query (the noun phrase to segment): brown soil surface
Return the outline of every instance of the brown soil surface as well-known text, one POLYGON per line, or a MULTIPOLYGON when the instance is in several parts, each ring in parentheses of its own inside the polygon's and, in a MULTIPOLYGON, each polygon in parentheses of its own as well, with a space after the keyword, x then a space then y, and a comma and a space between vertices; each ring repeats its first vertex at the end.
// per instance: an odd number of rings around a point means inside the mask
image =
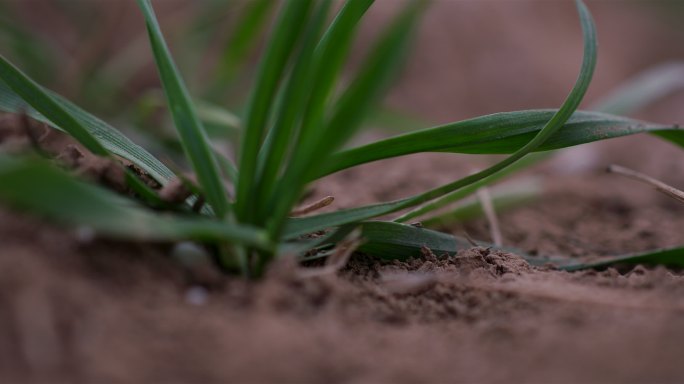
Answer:
MULTIPOLYGON (((169 258, 170 248, 164 245, 131 244, 95 239, 4 208, 0 212, 0 378, 4 382, 326 382, 645 382, 669 382, 684 379, 680 358, 684 337, 684 275, 662 267, 568 273, 531 267, 517 256, 474 247, 448 259, 426 252, 419 258, 405 262, 381 262, 357 254, 339 274, 304 278, 295 264, 284 260, 273 267, 261 283, 186 270, 169 258)), ((545 255, 603 255, 681 244, 684 207, 638 184, 603 174, 559 175, 552 163, 533 172, 547 175, 548 191, 541 200, 501 215, 505 243, 545 255)), ((342 195, 339 205, 389 198, 442 181, 388 173, 389 164, 374 164, 329 178, 316 188, 316 193, 342 195), (341 186, 368 185, 350 197, 341 186)), ((393 161, 407 174, 422 175, 422 169, 450 168, 452 176, 459 169, 441 156, 429 155, 393 161)), ((677 149, 655 140, 649 145, 658 155, 650 157, 656 177, 668 177, 662 171, 677 149)), ((628 141, 597 145, 603 155, 631 166, 630 156, 616 149, 635 146, 628 141)), ((465 230, 479 238, 488 238, 486 221, 474 221, 461 228, 443 229, 457 233, 465 230)), ((682 185, 682 176, 667 180, 682 185)))
MULTIPOLYGON (((448 259, 428 253, 408 262, 381 262, 357 254, 339 274, 304 278, 295 264, 287 259, 272 267, 264 281, 248 283, 238 278, 186 270, 170 259, 169 245, 133 244, 97 239, 0 206, 0 383, 310 382, 680 382, 684 380, 684 277, 679 270, 642 266, 570 273, 532 267, 517 256, 474 247, 448 259)), ((588 256, 610 255, 683 244, 684 207, 642 185, 601 172, 611 162, 631 166, 683 188, 682 151, 655 139, 639 137, 592 145, 529 172, 545 177, 546 193, 537 202, 500 214, 505 244, 545 255, 588 256)), ((450 120, 476 114, 533 106, 551 107, 560 103, 543 97, 562 95, 577 68, 567 65, 560 70, 546 62, 533 62, 537 51, 519 55, 519 66, 504 74, 463 57, 457 66, 483 71, 469 80, 487 85, 482 89, 466 86, 456 93, 451 85, 462 80, 434 75, 432 83, 422 83, 414 71, 465 74, 428 59, 428 68, 409 68, 407 78, 390 99, 450 120), (508 77, 547 79, 531 88, 508 77), (514 77, 518 70, 530 71, 514 77)), ((466 174, 491 159, 429 154, 375 163, 329 177, 315 188, 315 196, 336 195, 332 209, 403 196, 466 174)), ((467 2, 437 2, 437 10, 428 14, 427 40, 439 40, 456 23, 478 31, 493 5, 480 9, 467 2), (460 3, 459 23, 446 20, 446 9, 460 3)), ((639 14, 625 5, 616 14, 608 2, 594 2, 598 17, 623 26, 639 14)), ((655 107, 643 116, 659 121, 682 119, 681 97, 655 107)), ((599 81, 616 82, 635 69, 634 59, 608 53, 613 73, 599 81)), ((532 2, 552 14, 569 12, 541 42, 553 52, 553 32, 574 26, 570 6, 559 12, 544 2, 532 2)), ((442 230, 489 240, 487 222, 480 220, 442 230)), ((506 34, 502 47, 512 49, 540 26, 528 25, 518 36, 506 34)), ((628 41, 645 46, 655 36, 641 36, 628 41)), ((507 10, 492 15, 505 21, 507 10)), ((510 19, 504 30, 517 30, 510 19)), ((429 47, 421 47, 421 54, 429 57, 429 47)), ((565 60, 560 54, 549 60, 565 60)))
MULTIPOLYGON (((293 265, 276 265, 264 281, 250 284, 232 277, 204 291, 186 273, 166 258, 164 248, 99 241, 92 243, 79 241, 74 234, 4 210, 0 216, 0 309, 0 371, 4 382, 314 382, 417 382, 434 381, 497 382, 673 382, 684 378, 680 360, 684 335, 684 278, 676 271, 638 267, 624 274, 615 271, 568 273, 531 268, 517 256, 473 248, 447 260, 430 256, 419 260, 383 263, 356 256, 340 275, 302 279, 293 265)), ((525 231, 541 238, 553 236, 541 226, 525 231)))

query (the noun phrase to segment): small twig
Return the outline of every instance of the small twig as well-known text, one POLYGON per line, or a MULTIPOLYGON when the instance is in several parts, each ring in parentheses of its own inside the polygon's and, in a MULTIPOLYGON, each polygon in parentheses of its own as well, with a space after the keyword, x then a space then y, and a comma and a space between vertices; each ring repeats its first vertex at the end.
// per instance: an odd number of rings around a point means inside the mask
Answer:
POLYGON ((291 217, 296 217, 304 215, 323 208, 329 206, 334 200, 334 196, 327 196, 323 198, 310 204, 298 209, 293 210, 290 214, 291 217))
POLYGON ((643 182, 652 186, 657 190, 683 203, 684 203, 684 192, 662 182, 642 173, 628 168, 617 165, 610 165, 607 169, 608 172, 618 174, 643 182))
POLYGON ((328 256, 324 267, 316 268, 310 268, 300 269, 298 275, 301 278, 308 278, 325 275, 334 274, 345 266, 353 253, 363 242, 360 229, 356 229, 350 233, 347 237, 337 245, 333 251, 332 255, 328 256))
POLYGON ((479 247, 479 246, 475 240, 470 236, 468 232, 464 231, 463 234, 465 238, 470 244, 471 246, 475 247, 479 247))
POLYGON ((497 246, 502 246, 503 242, 499 222, 494 207, 491 195, 487 186, 482 188, 478 189, 477 194, 488 222, 493 243, 497 246))

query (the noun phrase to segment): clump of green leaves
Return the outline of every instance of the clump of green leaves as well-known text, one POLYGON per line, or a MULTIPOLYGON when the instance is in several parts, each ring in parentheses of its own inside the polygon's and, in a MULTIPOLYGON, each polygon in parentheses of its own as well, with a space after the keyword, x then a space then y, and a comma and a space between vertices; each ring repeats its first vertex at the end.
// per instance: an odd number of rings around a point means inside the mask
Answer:
MULTIPOLYGON (((584 54, 577 82, 558 110, 534 110, 500 113, 411 132, 354 148, 345 147, 381 99, 402 62, 424 3, 412 0, 384 30, 359 71, 344 85, 339 79, 360 21, 374 1, 352 0, 345 2, 329 23, 332 1, 287 1, 282 4, 261 59, 241 127, 236 161, 218 154, 212 146, 188 90, 168 48, 149 0, 139 0, 169 110, 197 184, 189 183, 194 193, 184 203, 160 211, 159 193, 143 183, 132 173, 127 174, 130 186, 142 200, 123 197, 101 187, 81 182, 43 161, 0 155, 0 198, 56 218, 91 227, 107 235, 128 238, 171 240, 191 239, 211 244, 224 268, 240 270, 247 275, 258 276, 270 260, 285 255, 310 255, 313 249, 321 255, 359 227, 365 241, 360 250, 381 257, 408 257, 425 245, 439 252, 453 253, 469 244, 452 236, 400 223, 431 211, 468 194, 511 171, 532 152, 544 151, 641 132, 651 132, 682 145, 684 137, 678 127, 646 123, 604 113, 576 111, 590 84, 596 62, 596 39, 594 23, 587 8, 580 0, 576 2, 584 37, 584 54), (321 177, 368 162, 427 151, 437 152, 510 154, 505 159, 473 175, 404 199, 298 218, 290 217, 309 184, 321 177), (392 222, 367 220, 410 209, 392 222), (144 205, 157 202, 155 212, 144 205), (325 236, 309 236, 327 230, 325 236)), ((182 177, 114 128, 38 84, 0 56, 0 108, 14 112, 21 111, 71 135, 95 155, 132 162, 163 187, 182 177)))

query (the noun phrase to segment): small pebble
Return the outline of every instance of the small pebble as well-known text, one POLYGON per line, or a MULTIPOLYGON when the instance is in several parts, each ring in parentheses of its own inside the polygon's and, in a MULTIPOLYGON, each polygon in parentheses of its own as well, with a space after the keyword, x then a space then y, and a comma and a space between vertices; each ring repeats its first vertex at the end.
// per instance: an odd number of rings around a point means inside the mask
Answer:
POLYGON ((200 286, 193 286, 188 289, 185 293, 185 299, 187 303, 192 305, 199 306, 205 305, 208 300, 208 291, 204 288, 200 286))

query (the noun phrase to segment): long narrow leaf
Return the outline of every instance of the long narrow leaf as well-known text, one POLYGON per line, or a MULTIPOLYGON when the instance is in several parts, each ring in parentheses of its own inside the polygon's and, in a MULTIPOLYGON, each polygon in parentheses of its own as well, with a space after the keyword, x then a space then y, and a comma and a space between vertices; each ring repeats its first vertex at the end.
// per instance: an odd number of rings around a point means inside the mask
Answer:
MULTIPOLYGON (((472 248, 472 243, 464 239, 444 233, 409 225, 380 221, 369 221, 360 223, 364 243, 360 246, 359 251, 381 258, 401 260, 412 257, 420 257, 422 248, 429 248, 436 256, 453 255, 462 250, 472 248)), ((551 266, 558 269, 570 271, 586 269, 601 268, 621 264, 635 264, 666 265, 676 267, 684 267, 684 247, 674 247, 612 257, 604 257, 589 262, 571 258, 551 258, 529 255, 518 249, 506 247, 497 247, 491 244, 483 242, 477 242, 478 246, 493 248, 518 255, 532 265, 541 266, 551 266)))
MULTIPOLYGON (((421 250, 428 247, 436 256, 453 255, 462 250, 472 248, 473 244, 468 240, 433 230, 396 223, 380 221, 369 221, 360 223, 363 242, 358 250, 370 255, 387 259, 404 259, 421 256, 421 250)), ((498 249, 518 255, 533 265, 543 265, 547 260, 528 255, 524 252, 518 249, 506 247, 500 248, 498 249)), ((477 241, 478 246, 492 248, 492 244, 477 241)))
POLYGON ((422 3, 412 1, 386 30, 360 72, 344 93, 331 113, 329 122, 306 138, 297 150, 301 151, 293 159, 282 180, 279 192, 274 198, 276 203, 269 232, 276 238, 282 230, 282 220, 298 197, 309 174, 315 173, 319 162, 325 162, 330 153, 338 148, 352 136, 360 126, 365 116, 380 99, 396 71, 408 44, 408 39, 417 19, 422 3))
MULTIPOLYGON (((429 248, 436 256, 453 255, 461 250, 471 248, 472 244, 464 239, 439 232, 407 225, 388 222, 374 221, 361 223, 363 243, 358 250, 380 258, 403 260, 410 257, 419 257, 423 248, 429 248)), ((608 267, 613 265, 628 264, 666 265, 674 267, 684 267, 684 247, 674 247, 612 257, 605 257, 592 261, 585 261, 569 258, 548 258, 541 256, 531 256, 518 249, 505 247, 496 247, 489 243, 478 242, 477 245, 489 248, 494 248, 519 255, 529 263, 538 266, 551 266, 558 269, 570 271, 608 267)))
POLYGON ((222 218, 227 213, 229 205, 216 160, 213 154, 203 127, 198 118, 180 74, 173 61, 149 0, 138 0, 139 5, 143 12, 145 19, 150 41, 160 76, 174 121, 181 138, 182 143, 200 183, 207 200, 217 215, 222 218))
MULTIPOLYGON (((313 79, 310 75, 314 62, 314 51, 320 35, 325 23, 331 3, 330 1, 322 1, 308 25, 304 35, 303 41, 292 71, 284 87, 283 100, 288 101, 280 103, 274 125, 259 153, 259 165, 257 175, 259 185, 256 189, 257 201, 265 201, 270 197, 282 166, 288 149, 293 145, 297 124, 303 115, 306 103, 314 85, 313 79)), ((267 203, 258 209, 260 218, 268 214, 267 203)))
POLYGON ((270 12, 278 3, 271 0, 252 0, 247 3, 245 8, 219 60, 216 76, 217 87, 225 87, 234 77, 238 68, 244 63, 247 58, 248 54, 253 47, 262 30, 270 12))
POLYGON ((351 43, 357 29, 358 24, 365 13, 374 2, 374 0, 347 0, 342 8, 322 38, 316 50, 316 56, 311 75, 316 86, 310 96, 306 112, 299 136, 299 143, 309 140, 309 136, 323 121, 327 104, 333 92, 349 50, 351 43))
POLYGON ((555 262, 557 268, 562 270, 573 271, 586 269, 603 268, 614 265, 618 265, 622 264, 627 265, 641 264, 654 265, 665 265, 673 267, 684 267, 684 247, 680 246, 679 247, 667 248, 618 256, 601 258, 591 261, 569 260, 562 262, 555 262))
POLYGON ((23 100, 63 129, 75 138, 89 150, 97 155, 104 156, 109 155, 109 151, 106 150, 98 140, 94 138, 86 128, 56 101, 40 86, 0 55, 0 79, 10 87, 16 94, 20 95, 23 100))
MULTIPOLYGON (((358 165, 374 161, 421 152, 445 152, 479 154, 506 154, 515 152, 536 135, 557 111, 553 110, 529 110, 493 114, 401 135, 337 153, 330 160, 316 178, 358 165)), ((568 147, 600 140, 646 132, 655 133, 666 131, 677 137, 684 137, 684 131, 677 126, 657 124, 596 112, 578 111, 573 114, 565 124, 534 151, 544 151, 568 147)))
POLYGON ((286 230, 287 236, 295 236, 329 227, 360 221, 390 213, 421 204, 439 197, 488 177, 504 169, 534 150, 543 143, 563 126, 574 112, 581 101, 590 83, 596 63, 596 42, 595 27, 589 11, 581 1, 577 0, 576 3, 582 27, 584 40, 584 55, 578 79, 563 105, 537 134, 521 148, 504 160, 482 171, 459 180, 411 197, 395 201, 323 214, 302 219, 291 219, 286 230))
MULTIPOLYGON (((311 69, 311 81, 314 86, 308 98, 306 108, 300 124, 297 138, 292 150, 292 158, 279 182, 269 198, 267 211, 272 212, 269 225, 272 236, 277 237, 294 199, 298 197, 306 181, 302 167, 310 167, 312 157, 309 152, 321 139, 311 136, 320 133, 325 116, 325 111, 338 79, 358 24, 362 17, 375 0, 347 0, 344 5, 327 30, 316 48, 311 69)), ((313 159, 318 163, 322 159, 313 159)))
MULTIPOLYGON (((172 171, 143 148, 131 141, 119 131, 98 118, 90 114, 57 94, 43 88, 45 92, 75 119, 80 122, 82 126, 110 152, 131 162, 141 168, 162 185, 166 184, 174 175, 172 171)), ((64 132, 68 131, 28 105, 22 98, 4 83, 0 81, 0 110, 12 113, 25 113, 32 118, 42 122, 64 132)))
POLYGON ((361 224, 364 243, 360 246, 359 251, 378 257, 388 259, 403 259, 420 256, 422 247, 428 248, 437 255, 454 254, 460 250, 471 248, 472 244, 465 239, 458 238, 445 233, 403 224, 379 221, 369 221, 361 224))
POLYGON ((56 168, 43 160, 15 158, 0 155, 0 200, 13 205, 51 218, 58 221, 89 228, 106 236, 126 239, 149 240, 173 240, 190 239, 202 241, 227 241, 246 244, 262 248, 268 247, 265 235, 257 229, 221 221, 202 218, 188 218, 149 211, 145 208, 106 189, 77 180, 72 176, 56 168))
POLYGON ((243 221, 253 221, 254 203, 254 189, 258 155, 263 138, 277 88, 294 47, 305 25, 312 4, 310 0, 286 2, 274 29, 266 51, 261 61, 254 90, 251 95, 245 120, 242 140, 240 148, 240 173, 238 181, 235 207, 238 217, 243 221))
MULTIPOLYGON (((630 113, 663 97, 684 86, 684 81, 680 79, 684 73, 684 63, 668 63, 650 69, 629 80, 605 97, 594 108, 597 112, 610 113, 630 113)), ((559 140, 557 136, 567 139, 566 135, 573 135, 580 139, 580 143, 584 144, 585 140, 612 137, 646 131, 684 148, 684 133, 674 125, 671 130, 660 131, 657 124, 634 122, 631 127, 620 122, 614 127, 593 127, 590 132, 584 132, 593 125, 576 127, 570 127, 573 121, 577 119, 578 111, 562 129, 539 148, 543 150, 551 142, 560 147, 569 146, 573 140, 566 143, 559 140), (633 132, 636 126, 638 132, 633 132), (564 134, 568 129, 569 133, 564 134)), ((464 197, 476 190, 474 184, 463 189, 452 192, 411 211, 395 220, 402 222, 438 208, 464 197)), ((515 166, 515 171, 527 168, 537 161, 530 162, 531 155, 504 171, 509 174, 515 166), (522 165, 523 160, 526 164, 522 165)), ((476 183, 484 185, 491 181, 489 177, 476 183)), ((493 177, 504 174, 500 172, 493 177)), ((511 144, 507 139, 505 144, 511 144)), ((355 160, 361 160, 355 156, 355 160)))

